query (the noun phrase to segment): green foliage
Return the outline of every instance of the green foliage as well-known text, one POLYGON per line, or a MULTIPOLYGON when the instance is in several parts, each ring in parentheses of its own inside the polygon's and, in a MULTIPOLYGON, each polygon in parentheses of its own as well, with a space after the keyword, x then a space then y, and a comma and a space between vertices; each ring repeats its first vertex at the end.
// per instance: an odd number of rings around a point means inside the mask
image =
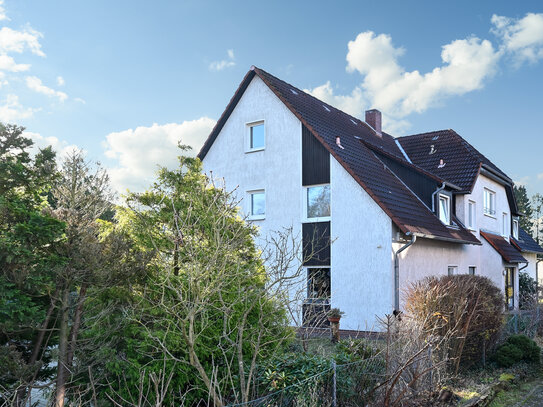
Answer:
POLYGON ((524 185, 514 185, 514 193, 518 207, 520 212, 524 213, 525 216, 521 216, 519 219, 519 226, 529 233, 531 233, 533 224, 533 209, 532 204, 528 196, 526 188, 524 185))
POLYGON ((510 367, 522 361, 529 363, 540 364, 540 358, 541 350, 539 347, 532 339, 524 335, 514 335, 507 338, 505 343, 498 348, 494 356, 495 361, 502 367, 510 367))
POLYGON ((519 305, 520 309, 529 309, 533 308, 536 304, 537 298, 537 291, 538 285, 536 280, 531 277, 528 273, 524 272, 519 272, 519 305))
POLYGON ((482 276, 462 275, 455 276, 431 277, 415 282, 408 291, 406 309, 407 313, 424 324, 426 331, 431 335, 450 336, 450 343, 448 351, 449 358, 456 361, 455 370, 459 368, 460 364, 465 367, 480 361, 481 353, 484 349, 489 350, 495 346, 503 323, 503 301, 501 291, 487 278, 482 276))

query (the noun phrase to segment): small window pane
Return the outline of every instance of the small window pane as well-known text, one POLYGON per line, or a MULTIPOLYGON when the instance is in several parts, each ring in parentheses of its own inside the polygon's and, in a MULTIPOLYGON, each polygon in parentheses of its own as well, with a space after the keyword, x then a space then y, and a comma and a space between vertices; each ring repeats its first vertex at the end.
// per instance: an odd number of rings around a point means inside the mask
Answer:
POLYGON ((489 190, 484 189, 484 213, 490 215, 495 215, 495 193, 489 190))
POLYGON ((262 192, 251 193, 251 215, 254 216, 260 216, 265 215, 265 194, 266 193, 262 192))
POLYGON ((476 271, 476 267, 472 266, 470 266, 469 269, 469 275, 475 275, 476 271))
POLYGON ((515 297, 514 288, 514 268, 510 268, 506 268, 505 283, 505 295, 506 309, 510 310, 514 309, 514 295, 515 297))
POLYGON ((264 123, 252 126, 251 125, 250 133, 251 131, 250 138, 250 148, 252 149, 259 148, 263 148, 264 146, 264 137, 265 139, 264 130, 264 123))
POLYGON ((475 207, 475 203, 473 202, 469 202, 468 205, 468 226, 473 229, 475 228, 475 212, 476 214, 475 207))
POLYGON ((446 224, 450 224, 450 217, 449 198, 445 196, 441 195, 440 194, 439 201, 440 202, 439 209, 439 217, 442 222, 446 224))
POLYGON ((519 224, 518 220, 513 220, 513 237, 517 239, 518 239, 519 231, 519 224))
POLYGON ((307 218, 330 217, 330 185, 325 185, 321 186, 307 188, 307 218))
POLYGON ((457 267, 455 266, 449 266, 448 269, 448 274, 449 276, 453 276, 453 275, 457 274, 456 271, 457 267))

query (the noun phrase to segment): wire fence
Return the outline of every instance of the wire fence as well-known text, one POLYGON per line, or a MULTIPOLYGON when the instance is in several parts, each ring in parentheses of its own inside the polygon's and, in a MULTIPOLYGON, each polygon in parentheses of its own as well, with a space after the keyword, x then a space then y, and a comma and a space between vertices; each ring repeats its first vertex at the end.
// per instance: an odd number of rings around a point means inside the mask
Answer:
POLYGON ((335 407, 339 406, 352 407, 359 407, 366 406, 371 398, 376 387, 385 377, 385 368, 383 358, 379 355, 370 358, 341 364, 336 364, 333 360, 328 368, 299 381, 244 403, 231 404, 227 407, 310 407, 335 407))

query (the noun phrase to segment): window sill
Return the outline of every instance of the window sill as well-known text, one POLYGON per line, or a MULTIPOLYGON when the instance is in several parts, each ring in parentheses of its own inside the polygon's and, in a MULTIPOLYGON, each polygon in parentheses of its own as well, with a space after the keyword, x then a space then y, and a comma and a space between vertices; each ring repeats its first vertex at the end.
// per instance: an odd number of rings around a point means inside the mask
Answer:
POLYGON ((493 219, 497 219, 496 216, 490 214, 484 213, 484 217, 485 216, 489 217, 493 219))
POLYGON ((247 220, 252 221, 256 221, 265 220, 265 215, 257 215, 253 216, 249 216, 247 219, 247 220))
POLYGON ((331 220, 331 217, 329 216, 327 217, 308 218, 305 218, 301 221, 304 223, 309 223, 322 222, 326 222, 331 220))
POLYGON ((250 153, 257 152, 265 150, 265 147, 261 147, 261 148, 248 149, 244 152, 247 154, 250 153))

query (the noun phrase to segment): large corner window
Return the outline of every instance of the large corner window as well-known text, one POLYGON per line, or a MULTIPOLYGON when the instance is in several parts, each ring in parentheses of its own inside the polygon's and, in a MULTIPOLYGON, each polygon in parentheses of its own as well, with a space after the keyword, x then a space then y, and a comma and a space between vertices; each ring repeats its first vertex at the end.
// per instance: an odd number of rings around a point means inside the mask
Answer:
POLYGON ((513 236, 515 239, 519 239, 519 220, 516 218, 514 218, 512 223, 513 227, 513 231, 512 232, 513 236))
POLYGON ((494 217, 496 214, 496 196, 495 192, 485 188, 484 191, 484 213, 485 215, 494 217))
POLYGON ((307 268, 307 298, 308 302, 317 303, 329 303, 331 296, 331 283, 330 268, 324 267, 317 268, 307 268))
POLYGON ((260 190, 256 191, 251 191, 248 193, 249 197, 249 219, 256 220, 265 218, 266 210, 266 199, 264 190, 260 190))
POLYGON ((247 151, 249 152, 263 150, 265 146, 265 129, 264 122, 258 122, 254 123, 248 124, 248 142, 247 140, 248 147, 247 151))
POLYGON ((475 230, 476 228, 476 203, 473 201, 468 201, 468 217, 467 215, 468 225, 469 229, 475 230))
POLYGON ((310 220, 319 221, 328 220, 331 214, 330 193, 330 184, 314 186, 305 188, 305 209, 306 219, 310 220))
POLYGON ((505 304, 507 310, 514 310, 514 273, 515 269, 512 267, 507 267, 505 271, 505 304))
POLYGON ((450 202, 450 197, 447 195, 440 194, 439 197, 439 218, 444 224, 449 225, 450 225, 450 211, 451 207, 450 202))

